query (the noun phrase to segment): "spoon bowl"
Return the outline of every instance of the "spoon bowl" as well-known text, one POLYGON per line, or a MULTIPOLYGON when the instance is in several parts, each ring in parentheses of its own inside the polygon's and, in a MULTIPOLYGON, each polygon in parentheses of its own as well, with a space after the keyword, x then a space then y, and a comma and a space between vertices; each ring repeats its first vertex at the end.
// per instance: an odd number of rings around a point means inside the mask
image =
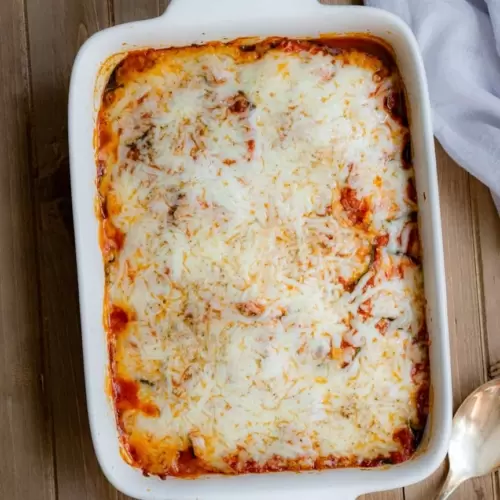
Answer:
POLYGON ((436 500, 445 500, 450 497, 457 487, 466 480, 475 477, 484 475, 500 468, 500 377, 481 386, 466 398, 454 416, 449 451, 449 472, 446 480, 436 500))

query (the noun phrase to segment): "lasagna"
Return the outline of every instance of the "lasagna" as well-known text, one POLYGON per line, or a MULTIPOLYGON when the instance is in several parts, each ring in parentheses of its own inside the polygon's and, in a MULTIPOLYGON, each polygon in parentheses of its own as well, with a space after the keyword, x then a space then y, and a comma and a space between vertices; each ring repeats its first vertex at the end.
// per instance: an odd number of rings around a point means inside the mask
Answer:
POLYGON ((100 239, 105 271, 104 321, 109 351, 110 385, 124 459, 148 475, 189 477, 210 473, 232 474, 345 467, 371 467, 403 462, 413 455, 427 418, 429 393, 428 342, 411 145, 402 81, 389 50, 376 40, 360 37, 307 40, 272 38, 255 43, 243 40, 178 48, 129 52, 113 71, 103 95, 96 131, 96 156, 100 239))

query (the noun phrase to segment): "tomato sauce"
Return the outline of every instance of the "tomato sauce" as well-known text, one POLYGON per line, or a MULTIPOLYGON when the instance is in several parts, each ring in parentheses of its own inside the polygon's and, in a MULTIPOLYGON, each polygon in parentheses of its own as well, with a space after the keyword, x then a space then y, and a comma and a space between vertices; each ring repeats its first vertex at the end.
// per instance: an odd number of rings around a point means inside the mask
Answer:
POLYGON ((134 381, 121 378, 115 378, 113 382, 113 388, 116 408, 120 415, 123 411, 130 410, 137 410, 151 417, 157 417, 160 415, 160 411, 157 406, 151 403, 142 402, 139 396, 139 383, 134 381))
POLYGON ((119 334, 125 330, 129 321, 129 317, 126 311, 120 307, 116 305, 112 305, 109 312, 108 319, 109 330, 111 334, 119 334))
POLYGON ((348 217, 352 224, 358 225, 363 223, 367 214, 369 210, 368 204, 364 198, 358 200, 356 190, 350 187, 344 187, 341 191, 340 202, 342 206, 346 212, 348 217))

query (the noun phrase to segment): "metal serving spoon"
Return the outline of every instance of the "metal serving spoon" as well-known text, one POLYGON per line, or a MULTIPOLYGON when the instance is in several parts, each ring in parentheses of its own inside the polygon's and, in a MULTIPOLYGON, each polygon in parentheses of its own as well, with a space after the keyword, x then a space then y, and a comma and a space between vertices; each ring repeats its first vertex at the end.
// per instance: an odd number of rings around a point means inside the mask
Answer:
POLYGON ((449 472, 440 492, 435 500, 447 500, 461 483, 471 478, 481 476, 500 468, 500 377, 481 386, 465 399, 455 415, 453 421, 452 433, 449 450, 449 472))

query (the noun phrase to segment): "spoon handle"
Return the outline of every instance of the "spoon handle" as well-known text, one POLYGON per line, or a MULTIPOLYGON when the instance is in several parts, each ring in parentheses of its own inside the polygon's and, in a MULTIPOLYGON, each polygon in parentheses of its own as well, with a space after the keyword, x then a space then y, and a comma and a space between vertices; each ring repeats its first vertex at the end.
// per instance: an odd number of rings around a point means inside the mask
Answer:
POLYGON ((446 500, 451 497, 451 496, 456 489, 464 480, 463 478, 459 478, 453 475, 453 472, 450 470, 442 487, 438 494, 435 498, 435 500, 446 500))

